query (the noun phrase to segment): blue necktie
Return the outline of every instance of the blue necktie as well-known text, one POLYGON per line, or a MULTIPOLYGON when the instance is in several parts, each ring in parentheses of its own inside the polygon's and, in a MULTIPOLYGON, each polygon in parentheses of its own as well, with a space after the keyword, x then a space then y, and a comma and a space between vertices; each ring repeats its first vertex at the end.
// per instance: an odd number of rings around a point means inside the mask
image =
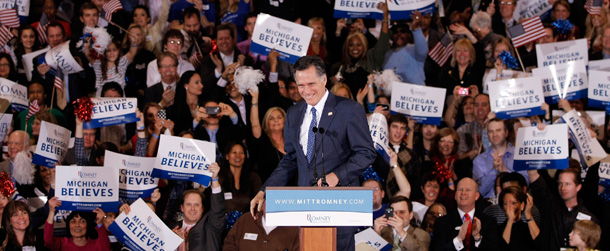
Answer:
POLYGON ((312 115, 312 119, 309 128, 308 132, 307 151, 307 159, 308 163, 310 163, 313 157, 314 153, 315 137, 315 133, 313 132, 313 128, 317 126, 317 119, 315 106, 311 108, 312 115))

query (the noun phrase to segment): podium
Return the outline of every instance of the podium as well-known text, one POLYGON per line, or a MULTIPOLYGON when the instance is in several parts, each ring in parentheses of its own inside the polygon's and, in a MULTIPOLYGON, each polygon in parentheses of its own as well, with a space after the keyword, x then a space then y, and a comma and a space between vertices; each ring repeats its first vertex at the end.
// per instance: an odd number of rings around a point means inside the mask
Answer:
POLYGON ((373 205, 373 190, 369 188, 357 187, 336 187, 332 188, 324 187, 267 187, 266 192, 266 224, 274 226, 300 226, 300 249, 307 251, 311 250, 320 251, 335 251, 337 243, 337 227, 346 226, 371 226, 373 221, 372 217, 373 205))

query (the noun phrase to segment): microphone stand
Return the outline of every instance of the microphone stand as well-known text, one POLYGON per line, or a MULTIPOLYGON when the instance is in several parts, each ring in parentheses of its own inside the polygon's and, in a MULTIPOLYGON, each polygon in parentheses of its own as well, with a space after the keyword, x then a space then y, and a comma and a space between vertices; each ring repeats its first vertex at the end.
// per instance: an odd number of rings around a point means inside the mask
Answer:
POLYGON ((319 127, 318 130, 322 137, 321 141, 322 149, 322 175, 321 180, 322 178, 321 186, 324 187, 329 187, 329 185, 326 180, 325 164, 324 155, 324 141, 325 129, 321 127, 319 127))

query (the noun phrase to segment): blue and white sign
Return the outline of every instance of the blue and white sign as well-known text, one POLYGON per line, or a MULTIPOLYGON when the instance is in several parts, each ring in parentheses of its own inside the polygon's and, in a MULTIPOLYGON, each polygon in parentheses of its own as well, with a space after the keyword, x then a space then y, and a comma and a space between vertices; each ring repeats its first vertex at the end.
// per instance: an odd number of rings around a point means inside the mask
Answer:
POLYGON ((311 188, 303 189, 283 187, 270 187, 266 189, 266 223, 270 226, 371 226, 373 221, 372 216, 373 190, 364 188, 354 188, 350 189, 342 188, 325 188, 321 189, 311 188))
POLYGON ((498 118, 506 119, 532 116, 545 114, 545 111, 540 108, 544 101, 544 96, 539 78, 535 77, 530 77, 526 78, 501 80, 489 83, 489 93, 491 109, 495 113, 498 118))
POLYGON ((552 8, 552 4, 550 4, 548 0, 522 0, 517 2, 516 10, 513 12, 513 16, 514 20, 520 20, 527 19, 532 17, 539 16, 541 20, 545 20, 549 15, 552 8))
POLYGON ((17 10, 19 16, 25 17, 29 16, 30 4, 30 0, 16 0, 17 10))
POLYGON ((157 187, 159 179, 151 177, 156 158, 150 157, 139 157, 115 153, 110 151, 106 151, 104 166, 119 168, 120 172, 119 181, 119 197, 125 199, 149 198, 157 187))
POLYGON ((4 78, 0 78, 0 98, 8 100, 11 104, 11 108, 16 111, 21 111, 27 109, 29 105, 29 103, 27 91, 27 87, 14 82, 4 78))
POLYGON ((83 123, 83 129, 89 129, 115 125, 136 122, 140 119, 136 118, 137 98, 91 98, 94 105, 90 122, 83 123))
POLYGON ((44 121, 41 121, 39 138, 35 152, 31 163, 47 167, 52 168, 58 163, 62 161, 68 151, 71 132, 67 129, 55 124, 44 121))
POLYGON ((551 65, 544 67, 533 69, 533 75, 539 78, 541 82, 545 98, 545 102, 548 104, 556 104, 561 99, 573 100, 587 97, 587 92, 588 82, 585 61, 581 60, 551 65))
POLYGON ((92 211, 99 208, 107 212, 118 212, 119 169, 112 167, 74 166, 56 166, 55 194, 63 204, 57 208, 61 210, 84 211, 92 211))
POLYGON ((580 60, 584 60, 585 64, 589 63, 588 62, 588 48, 586 39, 577 39, 579 40, 574 40, 551 43, 541 44, 536 44, 537 64, 539 68, 540 68, 552 65, 563 64, 568 62, 580 60))
POLYGON ((516 144, 514 152, 514 171, 545 169, 564 169, 568 167, 569 148, 568 139, 568 128, 566 124, 547 125, 544 130, 540 131, 537 127, 523 127, 518 129, 516 144))
POLYGON ((142 199, 138 199, 134 203, 130 205, 131 210, 128 216, 122 212, 108 228, 118 240, 131 250, 138 251, 146 251, 151 250, 160 251, 164 251, 176 250, 183 240, 170 229, 164 223, 146 204, 142 199))
POLYGON ((383 12, 376 6, 383 1, 377 0, 336 0, 334 8, 334 18, 351 18, 374 19, 383 20, 383 12))
POLYGON ((601 160, 607 156, 607 154, 596 138, 591 136, 589 129, 585 123, 575 110, 572 110, 561 117, 568 124, 570 136, 570 139, 575 146, 578 151, 580 159, 585 161, 586 166, 589 167, 593 165, 601 160))
POLYGON ((419 124, 425 124, 440 125, 443 112, 446 90, 445 88, 430 87, 404 83, 398 82, 393 82, 392 84, 391 111, 401 113, 413 117, 419 124))
POLYGON ((258 15, 253 33, 250 51, 256 53, 267 56, 273 48, 280 53, 279 59, 293 64, 301 57, 306 55, 313 32, 312 28, 281 19, 267 14, 262 13, 258 15))
POLYGON ((49 50, 43 54, 37 59, 39 64, 45 63, 51 67, 50 73, 54 75, 56 70, 61 69, 64 74, 70 74, 79 72, 84 70, 83 69, 74 58, 71 53, 69 47, 70 40, 63 43, 49 50))
POLYGON ((0 113, 0 142, 4 142, 4 139, 9 130, 9 128, 11 125, 12 120, 13 116, 11 113, 0 113))
POLYGON ((158 151, 152 175, 154 177, 177 180, 186 180, 196 182, 208 187, 211 180, 212 172, 208 170, 210 164, 215 162, 216 154, 216 145, 210 142, 173 136, 161 135, 158 151))
POLYGON ((606 71, 594 70, 589 70, 589 75, 588 80, 589 84, 588 93, 588 103, 589 107, 601 108, 603 109, 610 105, 610 72, 606 71))
MULTIPOLYGON (((598 171, 599 177, 599 184, 605 186, 610 186, 610 160, 607 156, 605 159, 601 161, 599 167, 598 171)), ((604 193, 608 194, 608 191, 604 191, 604 193)))
POLYGON ((21 59, 23 64, 27 80, 31 81, 32 77, 32 73, 34 64, 34 58, 50 50, 50 47, 47 46, 46 48, 29 53, 23 55, 21 59))
POLYGON ((375 148, 380 155, 385 159, 388 164, 390 159, 389 152, 390 154, 389 147, 389 136, 388 125, 385 116, 381 114, 377 113, 372 113, 368 118, 369 129, 375 148))
POLYGON ((388 8, 390 12, 390 16, 392 20, 410 19, 412 12, 416 11, 416 10, 420 12, 424 15, 429 14, 433 14, 437 8, 435 6, 436 0, 387 0, 388 8))
POLYGON ((610 71, 610 59, 603 59, 601 60, 592 60, 588 62, 588 69, 589 71, 594 70, 606 71, 610 71))
POLYGON ((371 228, 368 228, 354 235, 356 246, 356 250, 371 250, 370 248, 374 248, 372 250, 387 251, 391 251, 393 246, 384 239, 371 228))

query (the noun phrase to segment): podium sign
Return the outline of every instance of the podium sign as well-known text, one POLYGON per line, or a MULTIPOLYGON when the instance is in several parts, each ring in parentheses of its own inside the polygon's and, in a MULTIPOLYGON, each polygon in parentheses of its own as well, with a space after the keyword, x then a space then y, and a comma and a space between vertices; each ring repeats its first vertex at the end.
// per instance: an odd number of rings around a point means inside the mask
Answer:
POLYGON ((270 187, 266 189, 266 224, 272 226, 300 226, 304 227, 323 226, 371 226, 372 222, 373 189, 358 187, 322 188, 312 187, 270 187))

